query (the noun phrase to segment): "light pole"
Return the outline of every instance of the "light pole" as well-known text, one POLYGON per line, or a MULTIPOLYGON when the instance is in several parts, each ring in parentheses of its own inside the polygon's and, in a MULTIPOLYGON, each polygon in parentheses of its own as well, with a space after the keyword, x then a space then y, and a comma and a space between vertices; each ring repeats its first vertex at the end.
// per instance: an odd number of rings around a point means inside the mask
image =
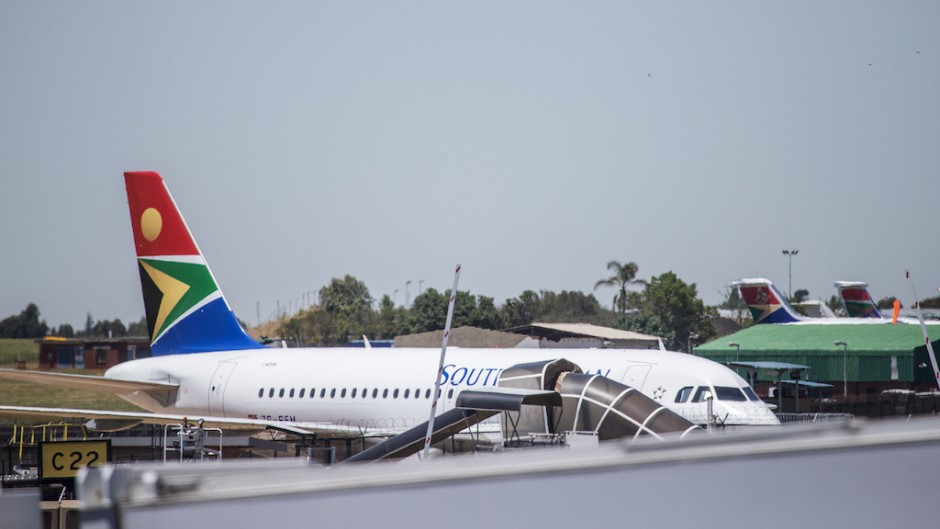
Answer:
POLYGON ((843 349, 843 395, 844 399, 847 398, 847 343, 843 341, 837 341, 833 343, 836 346, 841 346, 843 349))
POLYGON ((407 309, 410 305, 410 292, 409 288, 412 282, 411 280, 407 280, 405 286, 405 306, 407 309))
MULTIPOLYGON (((736 342, 731 342, 727 344, 730 347, 736 347, 736 355, 735 362, 739 362, 740 352, 740 344, 736 342)), ((735 372, 740 374, 739 367, 735 367, 735 372)), ((753 381, 749 380, 749 383, 753 389, 753 381)), ((749 371, 749 379, 751 378, 749 371)))
POLYGON ((782 251, 783 255, 788 256, 788 272, 789 278, 788 293, 788 297, 792 299, 792 257, 798 254, 799 249, 787 250, 786 249, 782 251))

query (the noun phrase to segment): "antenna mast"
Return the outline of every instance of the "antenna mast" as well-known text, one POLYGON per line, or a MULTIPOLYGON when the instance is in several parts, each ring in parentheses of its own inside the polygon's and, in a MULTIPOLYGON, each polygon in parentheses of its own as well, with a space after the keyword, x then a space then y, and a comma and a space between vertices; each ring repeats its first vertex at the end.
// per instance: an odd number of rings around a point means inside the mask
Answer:
POLYGON ((438 400, 440 395, 441 377, 444 365, 446 352, 452 321, 457 291, 457 287, 461 268, 460 264, 457 264, 453 284, 451 291, 443 336, 439 365, 434 387, 432 404, 424 446, 422 457, 423 460, 427 460, 429 452, 434 426, 434 422, 438 400))

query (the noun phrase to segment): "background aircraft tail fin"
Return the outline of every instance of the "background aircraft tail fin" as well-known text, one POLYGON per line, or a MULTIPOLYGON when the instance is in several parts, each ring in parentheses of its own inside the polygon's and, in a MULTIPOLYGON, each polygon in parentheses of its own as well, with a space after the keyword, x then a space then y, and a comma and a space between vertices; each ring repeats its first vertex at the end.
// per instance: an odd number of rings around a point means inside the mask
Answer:
POLYGON ((151 351, 154 356, 229 350, 251 349, 263 347, 244 331, 221 292, 176 204, 158 172, 124 172, 138 264, 151 343, 151 351))
POLYGON ((878 310, 875 302, 868 291, 868 284, 864 282, 854 281, 838 281, 834 283, 838 290, 845 309, 848 316, 854 318, 875 318, 879 319, 883 317, 878 310))
POLYGON ((802 317, 792 308, 785 298, 774 286, 770 280, 762 278, 750 278, 733 282, 732 286, 737 287, 742 298, 747 305, 755 323, 791 323, 801 321, 802 317))

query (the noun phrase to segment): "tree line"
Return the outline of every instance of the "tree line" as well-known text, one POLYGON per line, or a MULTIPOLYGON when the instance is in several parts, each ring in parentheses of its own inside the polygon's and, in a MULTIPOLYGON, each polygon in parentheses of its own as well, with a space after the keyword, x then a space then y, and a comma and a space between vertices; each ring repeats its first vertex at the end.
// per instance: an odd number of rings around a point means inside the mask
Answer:
MULTIPOLYGON (((701 344, 716 334, 709 320, 717 315, 717 309, 705 306, 698 297, 695 284, 687 284, 670 271, 645 281, 636 280, 637 264, 611 261, 607 268, 614 274, 597 282, 594 289, 607 285, 618 287, 610 309, 604 308, 593 294, 576 291, 526 291, 497 305, 494 298, 458 290, 452 326, 471 326, 493 330, 503 330, 538 322, 589 323, 660 336, 671 350, 685 350, 690 340, 701 344)), ((410 307, 396 306, 387 294, 376 303, 363 282, 348 274, 343 279, 335 278, 319 291, 320 304, 285 319, 278 329, 280 336, 297 345, 316 346, 336 346, 366 336, 370 339, 391 339, 397 336, 443 329, 450 292, 428 289, 417 296, 410 307)))
POLYGON ((83 329, 75 330, 71 324, 62 324, 57 327, 50 327, 41 317, 40 308, 34 303, 29 303, 25 309, 19 314, 8 317, 0 321, 0 338, 40 338, 50 335, 59 336, 67 338, 94 338, 125 337, 129 336, 142 337, 148 336, 146 319, 142 317, 139 321, 125 325, 120 319, 95 321, 89 312, 83 329))

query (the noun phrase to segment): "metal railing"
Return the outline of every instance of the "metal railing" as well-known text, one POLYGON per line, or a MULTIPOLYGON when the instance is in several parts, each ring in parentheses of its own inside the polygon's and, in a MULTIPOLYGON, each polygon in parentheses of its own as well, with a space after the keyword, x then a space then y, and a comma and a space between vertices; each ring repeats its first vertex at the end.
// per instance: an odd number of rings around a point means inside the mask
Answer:
POLYGON ((782 424, 793 423, 810 423, 833 422, 847 422, 852 420, 855 415, 844 413, 778 413, 777 416, 782 424))

